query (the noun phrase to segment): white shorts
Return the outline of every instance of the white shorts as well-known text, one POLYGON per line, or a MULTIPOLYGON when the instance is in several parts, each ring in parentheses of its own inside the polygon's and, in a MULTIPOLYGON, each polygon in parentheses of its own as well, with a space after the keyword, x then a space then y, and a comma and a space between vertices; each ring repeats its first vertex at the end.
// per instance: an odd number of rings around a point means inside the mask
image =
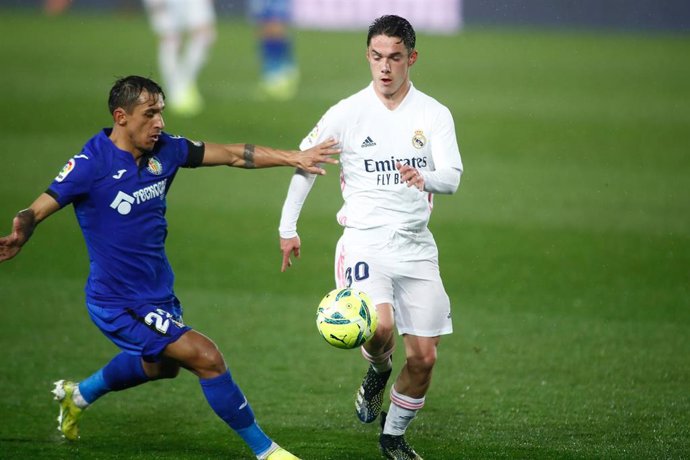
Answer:
POLYGON ((215 24, 215 12, 212 0, 144 0, 145 4, 153 30, 160 35, 174 34, 180 32, 187 31, 215 24))
POLYGON ((425 337, 432 337, 452 333, 452 324, 449 298, 442 283, 438 263, 438 251, 431 233, 427 228, 420 232, 405 232, 386 229, 358 230, 346 228, 336 247, 335 262, 335 278, 337 288, 352 286, 367 293, 375 304, 390 303, 394 308, 394 317, 399 334, 408 334, 425 337))

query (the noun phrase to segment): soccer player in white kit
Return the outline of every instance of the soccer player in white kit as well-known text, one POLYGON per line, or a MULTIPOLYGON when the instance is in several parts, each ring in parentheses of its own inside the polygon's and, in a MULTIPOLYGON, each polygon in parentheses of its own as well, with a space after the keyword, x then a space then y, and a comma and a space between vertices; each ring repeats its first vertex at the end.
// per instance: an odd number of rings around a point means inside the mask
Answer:
POLYGON ((203 109, 203 100, 197 86, 198 76, 207 59, 209 50, 216 38, 216 18, 213 0, 143 0, 151 25, 158 38, 158 58, 160 70, 168 98, 168 110, 184 116, 195 116, 203 109))
MULTIPOLYGON (((394 325, 403 337, 406 361, 390 390, 390 409, 381 418, 380 449, 385 457, 393 459, 421 459, 405 439, 404 434, 411 421, 424 404, 437 354, 440 336, 452 333, 450 303, 440 276, 436 243, 427 226, 435 193, 452 194, 457 190, 463 169, 452 116, 448 109, 413 86, 408 74, 418 57, 415 33, 409 22, 401 17, 389 15, 376 19, 369 28, 366 54, 373 81, 364 89, 331 107, 301 144, 300 149, 306 149, 327 138, 334 137, 340 141, 341 186, 344 203, 336 217, 345 230, 336 247, 335 266, 337 287, 350 286, 368 293, 376 304, 379 320, 375 336, 361 348, 370 366, 355 399, 356 413, 362 422, 371 423, 379 416, 387 383, 392 371, 392 354, 395 346, 394 325)), ((296 227, 299 214, 316 176, 297 171, 291 181, 282 212, 279 230, 283 272, 291 264, 290 254, 299 257, 301 244, 296 227)))

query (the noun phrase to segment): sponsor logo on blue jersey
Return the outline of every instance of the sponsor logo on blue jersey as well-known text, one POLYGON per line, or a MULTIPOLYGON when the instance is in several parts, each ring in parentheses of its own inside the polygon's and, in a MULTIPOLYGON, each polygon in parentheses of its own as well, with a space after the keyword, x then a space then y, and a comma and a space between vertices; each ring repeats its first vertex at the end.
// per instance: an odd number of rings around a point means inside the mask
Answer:
POLYGON ((114 200, 110 203, 110 207, 115 210, 121 215, 126 215, 130 213, 134 205, 142 203, 155 198, 164 199, 167 185, 167 179, 165 179, 156 183, 133 192, 131 195, 119 190, 114 200))

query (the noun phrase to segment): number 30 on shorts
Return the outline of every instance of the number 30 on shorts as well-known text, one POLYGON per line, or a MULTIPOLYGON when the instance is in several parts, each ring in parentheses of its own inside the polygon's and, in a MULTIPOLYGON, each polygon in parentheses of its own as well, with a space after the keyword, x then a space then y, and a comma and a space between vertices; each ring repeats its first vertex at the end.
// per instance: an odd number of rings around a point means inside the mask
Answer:
POLYGON ((345 271, 345 276, 347 283, 347 287, 351 287, 353 280, 353 276, 355 281, 363 281, 369 277, 369 267, 367 263, 363 261, 360 261, 356 263, 355 262, 354 267, 347 267, 345 271))

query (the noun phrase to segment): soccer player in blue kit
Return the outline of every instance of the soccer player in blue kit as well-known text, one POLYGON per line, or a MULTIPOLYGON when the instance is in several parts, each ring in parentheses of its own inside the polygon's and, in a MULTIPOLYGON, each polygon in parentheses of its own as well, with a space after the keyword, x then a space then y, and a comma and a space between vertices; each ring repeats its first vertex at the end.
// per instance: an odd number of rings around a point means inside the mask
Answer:
POLYGON ((298 458, 273 442, 258 426, 251 408, 238 385, 234 382, 221 353, 211 340, 183 323, 181 306, 173 291, 174 275, 165 253, 166 223, 166 196, 179 168, 224 165, 249 169, 276 166, 294 166, 311 173, 324 174, 321 163, 337 163, 332 155, 339 153, 332 139, 306 151, 287 151, 249 144, 220 144, 196 142, 164 132, 163 113, 166 95, 156 82, 139 76, 128 76, 118 80, 111 89, 108 102, 114 126, 101 131, 87 142, 80 153, 72 157, 47 189, 26 209, 19 212, 13 220, 12 233, 0 239, 0 263, 16 256, 40 222, 68 204, 72 203, 88 249, 91 270, 85 288, 88 313, 95 324, 121 351, 104 367, 78 383, 65 380, 56 381, 53 392, 60 405, 59 429, 68 440, 78 440, 78 421, 86 408, 108 392, 124 390, 152 380, 176 377, 181 367, 189 370, 197 376, 206 399, 217 415, 243 439, 259 459, 281 460, 298 458))
POLYGON ((283 101, 293 99, 298 89, 299 81, 299 69, 295 58, 293 40, 290 34, 290 28, 292 9, 292 0, 249 0, 248 5, 251 18, 255 21, 258 27, 258 32, 261 68, 261 77, 259 85, 259 97, 283 101))

